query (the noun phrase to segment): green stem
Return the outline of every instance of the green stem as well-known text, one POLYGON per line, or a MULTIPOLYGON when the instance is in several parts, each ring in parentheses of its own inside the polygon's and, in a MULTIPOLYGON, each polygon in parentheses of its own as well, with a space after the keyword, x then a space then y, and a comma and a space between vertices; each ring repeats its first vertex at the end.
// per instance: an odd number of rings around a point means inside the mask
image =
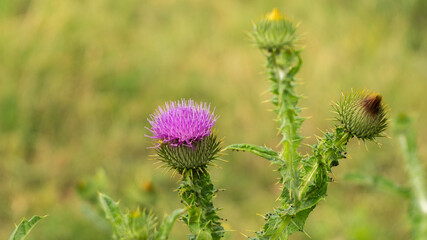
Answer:
POLYGON ((294 76, 301 64, 298 53, 294 49, 290 50, 272 51, 268 57, 268 64, 267 66, 270 70, 270 79, 273 83, 270 91, 274 94, 272 102, 276 107, 275 111, 278 116, 279 130, 282 135, 282 140, 283 148, 280 154, 280 157, 285 160, 286 166, 280 166, 287 171, 280 171, 283 179, 288 186, 285 191, 289 191, 289 199, 294 202, 299 201, 297 192, 298 186, 298 166, 301 158, 297 151, 299 145, 302 138, 299 136, 298 131, 302 123, 303 119, 297 116, 301 112, 297 105, 299 97, 296 94, 294 89, 295 81, 294 76), (297 64, 293 69, 292 67, 295 63, 295 59, 299 59, 297 64), (279 57, 281 61, 277 61, 279 57))
POLYGON ((224 235, 224 229, 221 225, 220 221, 222 220, 217 214, 218 209, 215 208, 213 204, 213 198, 216 192, 217 191, 212 183, 208 173, 201 173, 199 172, 195 173, 191 171, 187 171, 183 173, 182 184, 178 189, 181 199, 187 210, 187 214, 182 218, 185 224, 187 224, 192 234, 187 237, 192 240, 199 239, 203 239, 202 236, 210 236, 209 239, 217 240, 222 238, 224 235))
POLYGON ((417 151, 416 136, 415 131, 412 126, 412 120, 408 118, 398 119, 397 123, 402 129, 398 133, 398 140, 404 156, 406 169, 408 174, 411 190, 412 199, 410 209, 410 217, 412 218, 414 235, 414 239, 424 239, 427 234, 427 200, 424 181, 423 167, 421 166, 417 151))
POLYGON ((287 226, 290 222, 292 218, 293 217, 288 216, 284 216, 281 221, 279 226, 278 226, 276 231, 272 237, 271 236, 271 240, 275 240, 280 239, 280 238, 282 235, 287 226))
MULTIPOLYGON (((346 149, 346 145, 351 138, 351 136, 341 128, 337 128, 334 133, 325 133, 325 135, 313 149, 314 153, 312 157, 308 157, 303 164, 305 164, 309 170, 304 173, 304 177, 301 184, 299 188, 299 199, 305 199, 307 192, 313 184, 315 182, 320 185, 327 185, 327 171, 324 170, 324 168, 318 168, 321 166, 325 166, 327 170, 329 170, 338 163, 338 160, 344 158, 344 153, 346 149), (316 177, 318 179, 316 182, 316 177)), ((319 196, 318 195, 319 199, 324 196, 319 196)))
POLYGON ((406 161, 405 160, 406 165, 406 169, 407 169, 413 194, 415 195, 420 209, 422 213, 427 214, 427 199, 425 193, 425 189, 423 180, 424 178, 423 173, 423 169, 420 164, 417 154, 415 145, 409 144, 407 138, 401 135, 398 139, 404 153, 406 161))

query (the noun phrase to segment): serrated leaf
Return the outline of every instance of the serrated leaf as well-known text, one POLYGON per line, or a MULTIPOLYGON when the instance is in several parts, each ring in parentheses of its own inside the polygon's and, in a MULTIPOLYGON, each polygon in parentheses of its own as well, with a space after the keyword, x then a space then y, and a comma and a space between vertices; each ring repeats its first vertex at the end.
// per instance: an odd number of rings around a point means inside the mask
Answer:
POLYGON ((46 216, 33 216, 30 220, 26 220, 25 217, 21 222, 15 229, 11 236, 10 236, 9 240, 21 240, 25 239, 25 238, 34 227, 38 221, 39 221, 45 217, 46 216))
POLYGON ((101 205, 102 210, 103 209, 107 219, 111 222, 112 226, 113 226, 114 232, 116 235, 121 236, 126 235, 127 231, 127 225, 126 220, 127 220, 126 216, 122 213, 118 205, 118 203, 114 202, 111 198, 104 194, 100 193, 99 194, 99 201, 101 205))
POLYGON ((248 151, 266 159, 272 162, 273 163, 280 164, 284 164, 284 161, 280 158, 278 153, 271 149, 267 147, 260 146, 251 144, 233 144, 224 148, 224 151, 225 150, 248 151))
POLYGON ((185 209, 177 209, 169 215, 164 218, 160 226, 159 232, 156 239, 159 240, 164 240, 168 239, 168 237, 173 226, 175 222, 185 211, 185 209))
POLYGON ((290 222, 287 227, 286 230, 287 235, 289 236, 298 231, 304 232, 304 227, 306 220, 308 217, 310 213, 315 207, 316 206, 314 206, 310 208, 299 212, 295 215, 290 222))
POLYGON ((251 238, 254 240, 279 240, 288 239, 289 236, 298 231, 304 232, 304 226, 307 218, 310 213, 315 207, 315 206, 300 211, 295 214, 282 214, 287 211, 283 209, 277 209, 276 212, 269 214, 266 224, 264 226, 263 231, 257 232, 258 235, 257 238, 251 238))
MULTIPOLYGON (((99 193, 99 200, 101 207, 105 213, 106 219, 109 220, 113 228, 114 233, 113 238, 123 240, 150 239, 156 239, 158 235, 157 232, 157 226, 158 224, 157 219, 152 212, 144 210, 140 211, 139 208, 135 211, 124 213, 120 210, 118 203, 114 201, 106 195, 99 193)), ((168 234, 169 233, 166 228, 165 234, 168 234)))

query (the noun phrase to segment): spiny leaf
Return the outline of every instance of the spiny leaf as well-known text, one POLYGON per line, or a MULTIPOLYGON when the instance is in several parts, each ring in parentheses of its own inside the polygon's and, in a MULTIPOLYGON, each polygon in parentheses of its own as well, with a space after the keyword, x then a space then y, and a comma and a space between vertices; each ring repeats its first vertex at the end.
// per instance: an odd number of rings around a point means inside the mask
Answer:
POLYGON ((248 151, 266 159, 272 162, 273 163, 279 164, 283 164, 284 162, 281 158, 280 160, 279 154, 273 150, 267 147, 260 146, 251 144, 232 144, 223 149, 226 150, 247 151, 248 151))
MULTIPOLYGON (((143 210, 141 212, 138 207, 138 209, 134 211, 124 214, 120 209, 117 202, 115 202, 109 197, 105 195, 100 193, 99 195, 99 199, 101 206, 105 213, 106 217, 111 223, 113 227, 114 232, 113 239, 128 240, 155 239, 157 239, 158 234, 157 229, 157 219, 151 212, 143 210)), ((163 236, 164 237, 159 239, 166 239, 170 231, 171 226, 164 225, 163 236)), ((169 223, 173 225, 173 222, 169 223)))
POLYGON ((42 219, 47 216, 33 216, 30 220, 26 220, 25 217, 21 222, 15 229, 11 236, 10 236, 9 240, 21 240, 25 239, 25 238, 34 227, 38 221, 42 219))
POLYGON ((107 219, 110 221, 113 227, 114 231, 115 234, 119 236, 126 235, 127 229, 128 231, 127 224, 127 220, 126 216, 122 213, 118 205, 118 203, 114 202, 111 198, 104 194, 100 193, 99 194, 99 201, 107 219))

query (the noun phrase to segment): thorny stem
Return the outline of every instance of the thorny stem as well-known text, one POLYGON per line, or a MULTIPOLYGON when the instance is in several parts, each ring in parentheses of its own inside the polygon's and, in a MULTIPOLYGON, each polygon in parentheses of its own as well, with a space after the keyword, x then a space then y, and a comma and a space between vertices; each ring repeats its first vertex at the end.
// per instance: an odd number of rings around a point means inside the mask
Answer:
POLYGON ((213 202, 214 195, 217 191, 212 183, 209 175, 207 172, 203 173, 197 172, 187 171, 183 173, 182 183, 178 190, 181 199, 187 210, 187 214, 182 219, 188 226, 192 234, 187 237, 191 240, 200 239, 204 239, 199 237, 204 236, 210 236, 205 239, 212 239, 215 240, 221 239, 224 235, 224 229, 221 225, 220 221, 222 220, 217 214, 218 209, 214 207, 213 202))
MULTIPOLYGON (((310 186, 310 183, 314 182, 314 179, 319 171, 319 167, 323 166, 325 169, 324 173, 331 172, 331 168, 337 165, 339 159, 345 158, 344 154, 346 149, 346 145, 351 138, 351 136, 346 132, 339 128, 337 128, 334 134, 326 133, 324 138, 320 139, 319 144, 313 147, 314 157, 317 158, 313 165, 311 170, 306 173, 299 190, 299 198, 302 199, 304 198, 310 186)), ((328 177, 326 174, 324 178, 328 177)))
POLYGON ((296 106, 299 98, 295 93, 294 88, 295 82, 294 75, 298 70, 300 66, 300 61, 298 53, 293 50, 283 50, 281 51, 272 51, 268 58, 268 66, 270 70, 270 79, 273 83, 271 91, 275 96, 273 97, 272 102, 276 107, 275 111, 278 116, 279 126, 279 130, 282 135, 282 140, 283 148, 280 154, 280 158, 284 159, 287 166, 286 176, 282 176, 285 181, 289 181, 290 194, 289 199, 293 199, 295 202, 299 200, 297 197, 298 179, 299 179, 297 169, 300 159, 297 149, 302 138, 298 135, 298 130, 302 123, 303 119, 298 116, 300 109, 296 106), (291 61, 296 56, 299 62, 294 71, 291 71, 293 62, 291 61), (278 63, 277 57, 281 57, 283 61, 282 63, 278 63))

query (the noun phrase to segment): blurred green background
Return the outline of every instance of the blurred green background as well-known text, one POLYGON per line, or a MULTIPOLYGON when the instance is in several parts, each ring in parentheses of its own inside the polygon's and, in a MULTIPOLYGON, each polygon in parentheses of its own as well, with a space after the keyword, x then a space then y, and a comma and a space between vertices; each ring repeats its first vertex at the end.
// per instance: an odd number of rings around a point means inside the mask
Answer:
MULTIPOLYGON (((100 220, 86 199, 93 199, 92 193, 99 189, 122 203, 122 208, 151 207, 160 217, 181 206, 175 191, 179 178, 159 169, 149 159, 151 142, 143 135, 149 133, 145 128, 149 114, 166 101, 188 98, 212 103, 220 117, 216 124, 220 135, 225 137, 225 144, 245 142, 275 147, 279 139, 270 109, 268 89, 262 53, 253 46, 247 34, 251 27, 251 22, 276 7, 301 24, 304 65, 298 77, 302 83, 297 90, 306 97, 301 102, 304 116, 312 116, 304 124, 302 130, 306 143, 315 143, 314 136, 331 127, 331 102, 339 97, 342 90, 367 88, 382 93, 393 117, 402 112, 416 115, 421 159, 427 160, 427 96, 427 2, 423 0, 380 0, 264 1, 130 0, 0 0, 0 239, 6 239, 23 216, 49 214, 34 230, 28 239, 109 239, 109 224, 100 220), (88 191, 82 200, 76 188, 88 191)), ((386 176, 402 184, 406 184, 403 162, 395 140, 381 139, 382 148, 368 142, 368 149, 354 141, 348 146, 351 159, 345 159, 335 171, 336 182, 329 185, 329 197, 318 206, 307 221, 306 230, 313 239, 409 239, 409 227, 406 217, 406 202, 395 195, 364 187, 342 180, 345 173, 358 171, 386 176)), ((262 226, 263 218, 256 216, 271 210, 280 191, 274 169, 268 162, 248 153, 230 153, 211 171, 216 187, 228 189, 218 194, 215 205, 225 209, 220 214, 227 219, 226 228, 233 230, 229 235, 230 239, 245 239, 240 233, 249 234, 262 226)), ((184 239, 188 229, 178 221, 170 239, 184 239)), ((301 232, 292 239, 306 239, 301 232)), ((300 152, 307 152, 309 147, 302 147, 300 152)))

